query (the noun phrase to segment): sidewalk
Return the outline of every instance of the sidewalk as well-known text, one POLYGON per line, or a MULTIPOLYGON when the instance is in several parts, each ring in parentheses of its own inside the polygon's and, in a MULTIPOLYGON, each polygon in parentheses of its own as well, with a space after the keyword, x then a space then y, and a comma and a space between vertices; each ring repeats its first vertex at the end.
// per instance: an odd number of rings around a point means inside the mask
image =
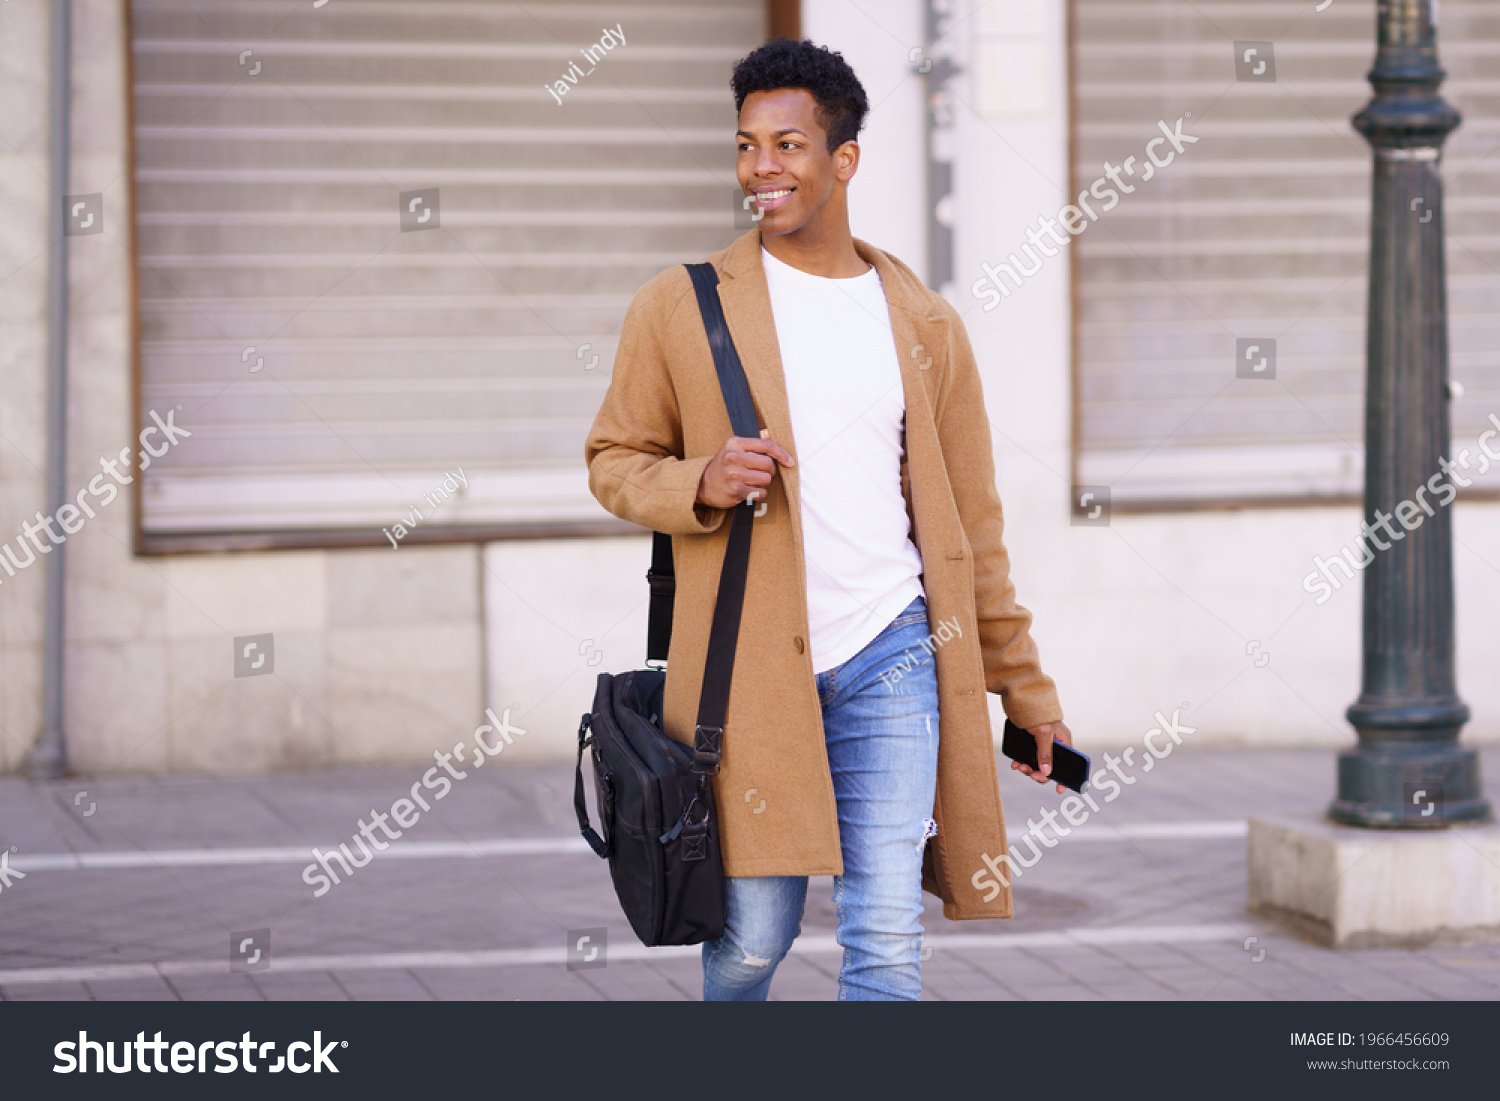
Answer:
MULTIPOLYGON (((85 780, 40 784, 0 778, 0 851, 8 852, 12 878, 0 887, 0 999, 693 999, 702 989, 697 948, 642 950, 620 914, 604 865, 581 843, 572 817, 572 767, 495 765, 471 772, 385 852, 319 897, 302 877, 312 847, 354 846, 357 821, 409 794, 424 769, 406 767, 232 779, 85 780), (607 927, 607 965, 567 971, 563 944, 607 927), (270 969, 231 972, 231 934, 270 950, 270 969), (269 928, 269 945, 251 934, 269 928)), ((1309 945, 1246 912, 1246 815, 1322 808, 1334 792, 1330 751, 1183 750, 1175 753, 1016 879, 1014 920, 950 923, 927 897, 927 999, 1500 999, 1500 944, 1436 945, 1423 950, 1335 952, 1309 945)), ((832 999, 840 959, 828 876, 811 882, 802 938, 774 981, 773 998, 832 999)), ((1056 797, 1001 764, 1001 783, 1012 840, 1056 797)), ((1489 797, 1500 806, 1500 748, 1483 751, 1489 797)))

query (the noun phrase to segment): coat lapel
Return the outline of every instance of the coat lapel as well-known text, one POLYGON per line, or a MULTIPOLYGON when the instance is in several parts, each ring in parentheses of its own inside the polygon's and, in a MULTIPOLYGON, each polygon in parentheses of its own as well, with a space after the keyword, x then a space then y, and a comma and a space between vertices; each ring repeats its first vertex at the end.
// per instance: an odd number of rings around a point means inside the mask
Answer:
POLYGON ((724 256, 718 293, 756 404, 775 440, 791 451, 791 425, 783 371, 768 288, 761 259, 758 230, 738 238, 724 256))
POLYGON ((932 530, 932 523, 924 523, 925 489, 946 484, 947 473, 935 424, 934 403, 936 389, 946 367, 947 318, 933 311, 913 274, 892 262, 885 253, 856 239, 856 250, 879 271, 889 306, 893 337, 901 372, 905 405, 905 451, 909 465, 911 504, 919 552, 923 534, 932 530))

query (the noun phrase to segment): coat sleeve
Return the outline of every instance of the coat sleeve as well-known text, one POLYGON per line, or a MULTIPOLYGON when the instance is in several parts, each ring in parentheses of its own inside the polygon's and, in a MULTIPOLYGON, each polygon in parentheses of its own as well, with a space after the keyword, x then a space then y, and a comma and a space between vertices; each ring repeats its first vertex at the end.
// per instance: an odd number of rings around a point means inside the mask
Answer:
POLYGON ((1003 542, 1004 517, 996 486, 991 434, 977 366, 960 317, 950 308, 947 312, 950 333, 948 368, 936 408, 938 432, 954 497, 973 561, 977 623, 987 691, 1000 695, 1006 715, 1019 726, 1027 729, 1063 718, 1054 682, 1042 671, 1038 650, 1029 630, 1032 614, 1016 602, 1008 554, 1003 542))
POLYGON ((682 295, 671 296, 661 276, 636 295, 623 322, 610 385, 584 447, 591 492, 609 513, 655 531, 676 535, 709 533, 721 526, 726 511, 696 504, 699 482, 713 455, 685 458, 681 413, 662 336, 682 295))

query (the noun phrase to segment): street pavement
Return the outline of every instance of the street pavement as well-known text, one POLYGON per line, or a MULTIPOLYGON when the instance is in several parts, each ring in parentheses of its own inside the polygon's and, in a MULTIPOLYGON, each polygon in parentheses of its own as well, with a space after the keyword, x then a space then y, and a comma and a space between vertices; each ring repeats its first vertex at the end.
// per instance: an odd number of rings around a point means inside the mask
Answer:
MULTIPOLYGON (((0 999, 264 1000, 301 999, 693 999, 702 996, 698 949, 642 949, 618 910, 605 865, 581 844, 573 818, 571 766, 496 763, 461 778, 388 849, 317 897, 303 875, 312 847, 350 846, 361 820, 411 794, 424 769, 394 766, 248 778, 94 778, 42 783, 0 778, 0 850, 10 863, 0 866, 0 999), (564 946, 586 941, 568 968, 564 946)), ((950 923, 927 897, 924 998, 931 1000, 1144 999, 1492 999, 1500 997, 1500 943, 1437 943, 1417 950, 1328 951, 1247 911, 1244 822, 1249 815, 1320 811, 1333 794, 1333 753, 1326 750, 1214 750, 1182 747, 1016 878, 1014 919, 950 923)), ((802 937, 775 977, 773 999, 833 999, 841 953, 833 939, 832 879, 818 876, 810 884, 802 937)), ((1002 759, 1001 784, 1012 839, 1059 796, 1011 772, 1002 759)), ((1489 797, 1500 806, 1500 747, 1482 753, 1489 797)))

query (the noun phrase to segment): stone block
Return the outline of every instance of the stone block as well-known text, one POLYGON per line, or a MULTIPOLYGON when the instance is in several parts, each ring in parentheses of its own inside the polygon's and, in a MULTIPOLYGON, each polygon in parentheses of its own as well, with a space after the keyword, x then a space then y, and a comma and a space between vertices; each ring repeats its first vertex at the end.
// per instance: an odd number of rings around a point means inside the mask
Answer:
POLYGON ((1252 911, 1282 920, 1318 943, 1337 948, 1417 947, 1439 941, 1500 940, 1500 826, 1474 826, 1429 830, 1372 830, 1335 825, 1309 813, 1304 817, 1250 818, 1248 838, 1249 905, 1252 911))

